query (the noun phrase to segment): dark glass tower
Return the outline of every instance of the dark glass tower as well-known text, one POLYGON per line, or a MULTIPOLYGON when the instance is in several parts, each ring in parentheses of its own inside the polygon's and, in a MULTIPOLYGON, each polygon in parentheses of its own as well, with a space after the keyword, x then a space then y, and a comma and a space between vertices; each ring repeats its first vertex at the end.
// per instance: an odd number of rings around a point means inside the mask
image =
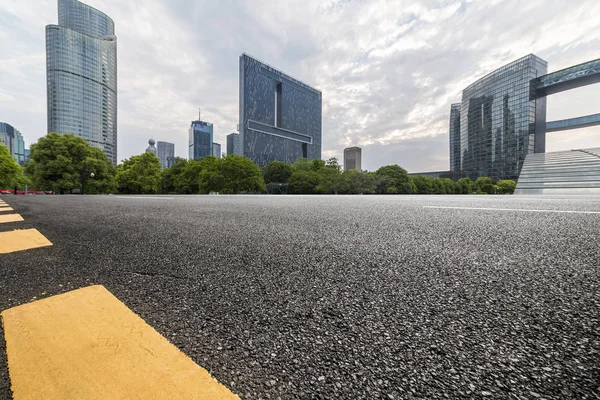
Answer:
POLYGON ((58 0, 59 25, 47 25, 46 31, 48 133, 74 134, 85 139, 91 145, 102 149, 114 165, 117 161, 117 45, 113 21, 105 14, 76 0, 58 0))
POLYGON ((239 100, 240 119, 239 126, 240 135, 239 139, 241 150, 234 146, 234 153, 245 155, 257 164, 263 166, 275 160, 291 163, 300 158, 312 159, 321 157, 322 109, 322 96, 321 92, 284 73, 243 53, 240 57, 239 100))
POLYGON ((460 171, 461 167, 460 162, 461 158, 460 145, 460 115, 461 103, 456 103, 451 105, 450 118, 449 132, 450 148, 450 171, 460 171))
POLYGON ((537 98, 531 94, 530 81, 547 73, 547 62, 534 55, 529 55, 496 70, 469 86, 463 91, 459 123, 460 129, 460 145, 453 145, 451 126, 451 168, 461 167, 472 180, 482 176, 488 176, 494 179, 517 179, 526 155, 534 153, 536 138, 536 122, 545 124, 545 98, 537 98), (452 152, 458 147, 461 154, 459 165, 452 152))
POLYGON ((213 154, 213 124, 201 120, 191 121, 191 125, 189 131, 189 160, 198 160, 203 157, 212 156, 213 154))

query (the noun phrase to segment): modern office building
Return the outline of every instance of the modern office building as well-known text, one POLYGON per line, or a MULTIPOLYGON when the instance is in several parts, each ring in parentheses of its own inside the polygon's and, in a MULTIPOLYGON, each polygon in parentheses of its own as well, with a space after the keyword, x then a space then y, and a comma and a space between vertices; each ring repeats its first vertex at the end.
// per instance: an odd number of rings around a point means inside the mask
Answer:
POLYGON ((189 160, 199 160, 200 158, 213 155, 213 125, 214 124, 199 120, 192 121, 189 130, 189 160))
POLYGON ((158 141, 157 144, 157 155, 160 160, 163 169, 169 168, 173 165, 175 158, 174 150, 175 146, 173 143, 158 141))
POLYGON ((113 21, 105 14, 77 0, 58 0, 58 25, 47 25, 46 30, 47 79, 47 99, 48 133, 74 134, 85 139, 91 145, 102 149, 114 165, 117 161, 117 40, 113 21))
POLYGON ((148 142, 149 145, 148 148, 146 148, 145 152, 148 153, 152 153, 155 155, 157 155, 157 149, 155 146, 156 143, 154 139, 150 138, 148 142))
POLYGON ((227 136, 227 140, 226 149, 227 155, 231 154, 242 155, 241 149, 242 151, 240 140, 240 134, 238 133, 232 133, 228 135, 227 136))
POLYGON ((11 125, 7 123, 0 122, 0 142, 8 148, 10 153, 21 166, 28 160, 28 154, 26 157, 26 152, 24 139, 21 133, 11 125))
POLYGON ((461 155, 460 148, 460 119, 461 103, 456 103, 451 105, 450 118, 449 134, 450 158, 450 171, 458 171, 461 169, 460 164, 461 155))
POLYGON ((360 171, 362 171, 361 166, 361 162, 362 152, 361 148, 357 147, 352 147, 344 149, 344 169, 345 171, 353 169, 360 171))
MULTIPOLYGON (((594 60, 563 69, 552 73, 547 73, 547 62, 534 55, 530 54, 498 69, 475 82, 463 91, 461 104, 452 104, 450 115, 450 172, 461 172, 455 176, 465 175, 473 179, 483 176, 488 176, 496 180, 503 179, 518 179, 526 157, 533 157, 528 174, 528 178, 532 176, 531 168, 537 167, 541 168, 540 160, 548 160, 552 158, 534 157, 533 154, 545 153, 546 132, 558 131, 600 125, 600 114, 590 115, 558 121, 546 122, 546 96, 564 91, 600 82, 600 59, 594 60), (458 141, 456 132, 461 132, 458 141)), ((552 187, 550 183, 545 183, 546 187, 552 187)), ((574 156, 573 160, 582 159, 574 156)))
POLYGON ((213 143, 213 156, 217 158, 221 158, 221 145, 218 143, 213 143))
POLYGON ((322 95, 320 91, 246 54, 241 54, 239 66, 239 115, 240 151, 234 148, 235 152, 246 156, 261 167, 276 159, 290 164, 300 158, 306 158, 310 160, 321 157, 322 109, 322 95))

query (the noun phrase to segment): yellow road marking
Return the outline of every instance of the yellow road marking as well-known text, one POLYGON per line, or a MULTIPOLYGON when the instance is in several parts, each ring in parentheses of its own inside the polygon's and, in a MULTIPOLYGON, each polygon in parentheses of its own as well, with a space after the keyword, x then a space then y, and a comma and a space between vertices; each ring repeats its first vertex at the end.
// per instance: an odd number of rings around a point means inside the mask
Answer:
POLYGON ((102 286, 91 286, 6 310, 2 314, 5 334, 9 373, 15 400, 44 398, 48 400, 65 399, 240 399, 218 382, 134 313, 102 286))
POLYGON ((0 223, 4 223, 15 222, 23 221, 23 219, 20 214, 2 214, 4 215, 0 215, 0 223))
MULTIPOLYGON (((0 232, 0 254, 8 253, 25 250, 48 246, 52 246, 52 243, 36 229, 27 229, 25 230, 16 230, 5 232, 0 232)), ((0 216, 1 219, 4 216, 0 216)))
POLYGON ((0 212, 9 211, 13 211, 13 208, 6 206, 4 206, 0 205, 0 212))

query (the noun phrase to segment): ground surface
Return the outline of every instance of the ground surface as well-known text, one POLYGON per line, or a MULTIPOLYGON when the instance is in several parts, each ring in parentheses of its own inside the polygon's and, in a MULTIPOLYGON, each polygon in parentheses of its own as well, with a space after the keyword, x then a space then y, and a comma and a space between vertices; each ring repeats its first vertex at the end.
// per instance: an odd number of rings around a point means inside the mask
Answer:
MULTIPOLYGON (((45 196, 2 196, 26 221, 0 225, 0 231, 36 227, 54 246, 0 256, 0 310, 40 298, 92 284, 102 284, 142 318, 242 398, 322 399, 553 398, 599 399, 600 388, 600 197, 567 198, 498 196, 302 196, 203 196, 193 197, 45 196), (509 209, 571 211, 567 212, 513 211, 509 209)), ((3 333, 0 329, 0 398, 10 397, 3 333)))

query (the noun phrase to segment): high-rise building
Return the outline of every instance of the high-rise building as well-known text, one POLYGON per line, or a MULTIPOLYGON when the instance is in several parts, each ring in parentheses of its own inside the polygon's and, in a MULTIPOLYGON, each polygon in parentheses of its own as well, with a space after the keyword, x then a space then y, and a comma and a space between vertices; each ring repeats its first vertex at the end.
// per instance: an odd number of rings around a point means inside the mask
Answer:
POLYGON ((189 160, 197 160, 201 158, 213 155, 213 124, 201 120, 191 121, 189 132, 189 160))
POLYGON ((239 112, 240 150, 234 149, 236 153, 243 154, 261 167, 275 160, 291 163, 300 158, 321 159, 322 109, 322 95, 320 91, 246 54, 242 54, 240 58, 239 73, 239 112))
POLYGON ((10 153, 21 166, 28 160, 25 153, 25 145, 23 137, 21 133, 11 125, 7 123, 0 122, 0 139, 3 145, 4 145, 8 148, 10 153))
POLYGON ((149 145, 148 148, 146 148, 145 152, 148 153, 152 153, 155 155, 157 155, 157 149, 155 146, 156 143, 154 139, 150 138, 148 142, 149 145))
POLYGON ((115 165, 117 161, 117 40, 113 21, 105 14, 77 0, 58 0, 58 25, 47 25, 46 30, 48 132, 55 132, 63 134, 73 134, 87 140, 90 145, 100 148, 115 165))
POLYGON ((170 168, 173 164, 175 159, 174 150, 175 145, 173 143, 158 141, 157 144, 157 155, 160 160, 163 169, 170 168))
POLYGON ((221 145, 218 143, 213 143, 213 156, 217 158, 221 158, 221 145))
POLYGON ((238 155, 242 155, 241 148, 240 138, 240 134, 238 133, 232 133, 228 135, 227 136, 227 142, 226 149, 227 155, 234 154, 238 155))
POLYGON ((352 147, 344 149, 344 169, 345 171, 349 170, 354 169, 361 171, 361 164, 362 152, 361 148, 357 147, 352 147))
POLYGON ((456 103, 451 105, 450 118, 449 132, 450 158, 450 171, 459 171, 461 168, 460 159, 461 161, 460 142, 460 117, 461 103, 456 103))

